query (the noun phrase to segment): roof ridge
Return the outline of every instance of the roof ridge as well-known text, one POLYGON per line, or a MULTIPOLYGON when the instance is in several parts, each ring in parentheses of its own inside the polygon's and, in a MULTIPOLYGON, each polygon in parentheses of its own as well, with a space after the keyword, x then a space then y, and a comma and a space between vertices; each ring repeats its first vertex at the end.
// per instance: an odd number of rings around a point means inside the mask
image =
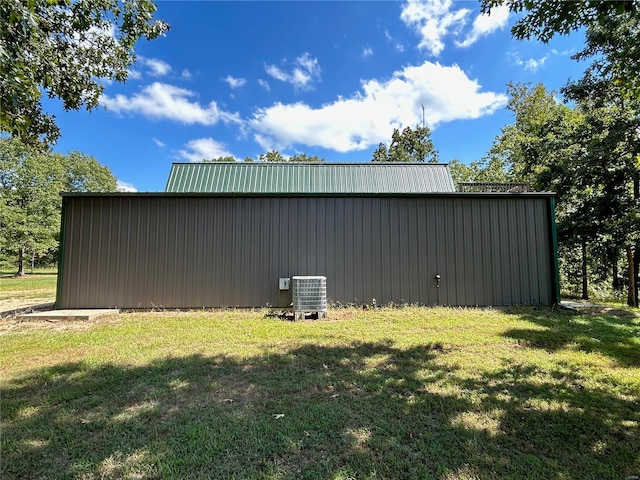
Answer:
POLYGON ((310 166, 370 166, 374 167, 389 166, 404 166, 408 167, 413 166, 448 166, 449 162, 443 163, 413 162, 246 162, 172 162, 172 165, 187 165, 191 166, 214 165, 231 165, 252 167, 253 166, 283 165, 310 166))

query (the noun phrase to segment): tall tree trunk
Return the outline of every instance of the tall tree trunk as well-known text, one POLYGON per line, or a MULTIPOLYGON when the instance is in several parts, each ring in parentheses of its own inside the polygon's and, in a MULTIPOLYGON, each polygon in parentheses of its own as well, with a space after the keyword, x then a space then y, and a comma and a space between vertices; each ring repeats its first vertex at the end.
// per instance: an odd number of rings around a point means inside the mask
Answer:
POLYGON ((586 300, 589 298, 588 293, 588 289, 587 266, 587 245, 585 240, 583 238, 582 243, 582 299, 586 300))
POLYGON ((613 278, 612 283, 612 288, 615 292, 619 291, 621 286, 620 283, 619 273, 618 260, 616 257, 613 261, 612 268, 612 274, 613 278))
MULTIPOLYGON (((640 241, 636 243, 633 261, 634 293, 634 306, 639 307, 640 299, 639 301, 640 267, 640 241)), ((635 173, 634 179, 633 194, 634 199, 637 206, 640 199, 640 167, 635 173)))
POLYGON ((19 250, 18 257, 18 270, 16 274, 18 276, 24 276, 25 274, 24 267, 25 249, 22 245, 19 250))
POLYGON ((636 289, 634 261, 634 256, 632 247, 627 247, 626 250, 628 265, 628 278, 629 282, 628 289, 628 305, 633 307, 638 306, 638 301, 636 293, 637 289, 636 289))
POLYGON ((640 244, 636 244, 634 256, 633 261, 633 270, 632 274, 634 279, 633 283, 634 287, 634 307, 639 307, 639 295, 640 273, 640 244))

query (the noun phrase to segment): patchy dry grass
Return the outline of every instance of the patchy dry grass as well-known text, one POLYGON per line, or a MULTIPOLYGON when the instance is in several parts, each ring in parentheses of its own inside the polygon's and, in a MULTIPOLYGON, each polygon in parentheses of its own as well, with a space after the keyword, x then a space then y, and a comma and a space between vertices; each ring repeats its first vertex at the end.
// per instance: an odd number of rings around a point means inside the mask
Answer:
POLYGON ((640 318, 604 313, 581 315, 543 309, 525 308, 512 310, 428 308, 362 310, 354 309, 330 310, 330 320, 289 322, 260 311, 168 312, 122 314, 91 323, 67 321, 58 323, 5 321, 0 343, 2 410, 2 478, 172 478, 343 479, 408 478, 466 479, 481 478, 630 479, 640 474, 640 318))
POLYGON ((52 303, 55 301, 57 275, 55 270, 49 269, 36 270, 34 274, 28 274, 22 277, 17 277, 4 272, 0 273, 0 312, 41 304, 52 303))

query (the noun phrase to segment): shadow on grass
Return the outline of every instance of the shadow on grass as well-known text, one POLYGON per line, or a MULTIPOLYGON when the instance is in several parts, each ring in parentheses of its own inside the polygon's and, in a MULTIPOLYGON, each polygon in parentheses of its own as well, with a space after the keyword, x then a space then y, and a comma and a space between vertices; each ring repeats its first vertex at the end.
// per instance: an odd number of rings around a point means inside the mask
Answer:
POLYGON ((522 342, 529 346, 553 352, 569 347, 586 352, 598 352, 613 359, 623 366, 640 366, 640 318, 626 314, 623 310, 620 315, 600 313, 578 313, 563 311, 551 312, 551 309, 519 309, 512 311, 521 319, 546 328, 544 329, 510 329, 503 334, 522 342))
POLYGON ((38 277, 46 277, 57 276, 57 271, 40 271, 28 272, 30 271, 25 272, 24 276, 18 276, 15 270, 7 271, 9 270, 2 270, 0 273, 0 278, 28 279, 38 277))
POLYGON ((472 378, 456 369, 443 367, 448 348, 439 344, 404 349, 385 342, 336 347, 312 345, 244 359, 198 356, 164 359, 142 366, 62 364, 4 384, 2 395, 2 478, 324 478, 623 478, 640 473, 638 421, 638 405, 601 391, 573 387, 580 375, 568 376, 561 372, 542 372, 533 367, 509 366, 494 374, 472 378))

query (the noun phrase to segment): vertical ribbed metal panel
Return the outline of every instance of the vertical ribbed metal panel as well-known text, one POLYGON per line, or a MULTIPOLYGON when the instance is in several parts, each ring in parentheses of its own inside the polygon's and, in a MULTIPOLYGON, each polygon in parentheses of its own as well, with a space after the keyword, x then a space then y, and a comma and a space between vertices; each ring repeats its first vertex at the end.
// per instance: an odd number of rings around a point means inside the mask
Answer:
POLYGON ((103 196, 72 196, 65 198, 65 243, 59 295, 60 308, 116 307, 125 308, 172 308, 290 306, 291 293, 278 290, 278 277, 319 275, 327 277, 327 296, 330 302, 353 303, 406 303, 456 305, 491 305, 550 304, 553 300, 554 277, 550 239, 549 198, 542 196, 469 196, 462 194, 446 196, 402 197, 181 197, 141 195, 103 196), (440 289, 433 278, 441 276, 440 289))
POLYGON ((413 193, 454 192, 455 188, 447 164, 406 163, 402 164, 386 163, 353 163, 347 164, 325 163, 214 163, 173 164, 166 187, 166 192, 181 193, 308 193, 388 193, 392 194, 413 193))

